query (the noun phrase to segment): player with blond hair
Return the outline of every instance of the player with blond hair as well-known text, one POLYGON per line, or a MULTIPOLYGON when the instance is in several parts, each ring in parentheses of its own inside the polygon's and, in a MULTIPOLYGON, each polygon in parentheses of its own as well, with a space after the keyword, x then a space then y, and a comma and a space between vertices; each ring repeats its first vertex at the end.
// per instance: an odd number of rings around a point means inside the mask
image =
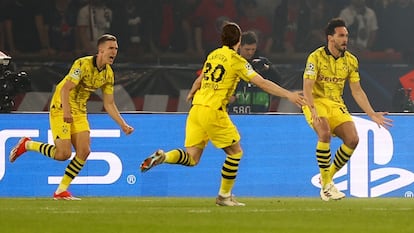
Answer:
POLYGON ((90 153, 90 129, 87 117, 87 110, 86 105, 91 93, 100 88, 103 94, 103 102, 105 110, 127 135, 132 133, 134 129, 126 123, 120 114, 114 100, 114 74, 111 67, 117 54, 118 46, 116 36, 105 34, 98 39, 97 43, 98 51, 96 55, 78 58, 73 64, 69 72, 59 84, 57 85, 50 104, 50 111, 49 116, 54 145, 35 141, 30 138, 26 137, 21 138, 15 147, 11 150, 9 158, 10 162, 14 162, 18 158, 27 151, 33 151, 38 152, 52 159, 62 161, 67 160, 71 157, 73 145, 76 153, 74 157, 66 168, 61 182, 53 196, 57 200, 61 199, 66 200, 80 200, 73 196, 67 189, 72 181, 78 174, 83 167, 90 153))

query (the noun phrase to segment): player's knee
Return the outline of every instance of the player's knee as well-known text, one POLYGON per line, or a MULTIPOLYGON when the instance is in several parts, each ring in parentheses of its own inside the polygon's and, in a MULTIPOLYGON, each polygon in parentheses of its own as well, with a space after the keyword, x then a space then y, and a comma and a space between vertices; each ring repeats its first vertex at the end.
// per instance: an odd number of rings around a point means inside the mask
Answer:
POLYGON ((91 152, 89 148, 84 148, 86 149, 81 149, 76 151, 77 158, 78 157, 82 159, 82 160, 86 160, 88 156, 89 156, 91 152))
POLYGON ((332 136, 330 131, 328 130, 324 131, 322 131, 318 133, 319 141, 326 142, 330 142, 331 138, 331 136, 332 136))
POLYGON ((67 160, 71 157, 72 153, 69 149, 69 151, 61 151, 57 150, 55 155, 54 158, 56 160, 63 161, 67 160))
POLYGON ((355 149, 357 146, 359 142, 359 138, 357 135, 349 139, 345 142, 344 141, 345 145, 346 145, 350 148, 355 149))
POLYGON ((198 165, 199 161, 200 161, 201 155, 203 151, 195 150, 189 150, 191 151, 187 151, 186 154, 188 157, 187 162, 184 163, 188 166, 194 166, 198 165))

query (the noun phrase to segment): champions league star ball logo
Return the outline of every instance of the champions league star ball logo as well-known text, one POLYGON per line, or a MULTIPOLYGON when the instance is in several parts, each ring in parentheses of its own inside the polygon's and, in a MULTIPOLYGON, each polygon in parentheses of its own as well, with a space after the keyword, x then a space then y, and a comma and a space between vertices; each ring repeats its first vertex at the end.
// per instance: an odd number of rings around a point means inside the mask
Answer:
POLYGON ((314 71, 314 64, 313 63, 309 63, 307 69, 307 70, 312 71, 314 71))
POLYGON ((306 66, 305 72, 304 73, 308 75, 315 75, 315 65, 312 63, 308 63, 306 66))
POLYGON ((253 70, 253 68, 251 64, 250 63, 246 63, 246 66, 245 64, 246 69, 250 71, 251 70, 253 70))

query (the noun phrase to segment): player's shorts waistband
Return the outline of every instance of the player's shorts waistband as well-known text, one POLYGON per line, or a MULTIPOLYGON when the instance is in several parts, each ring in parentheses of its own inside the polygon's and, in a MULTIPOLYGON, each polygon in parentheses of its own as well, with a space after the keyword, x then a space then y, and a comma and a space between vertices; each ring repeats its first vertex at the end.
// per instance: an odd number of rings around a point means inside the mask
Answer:
MULTIPOLYGON (((226 107, 220 106, 220 107, 215 110, 223 111, 226 110, 226 107)), ((194 105, 191 106, 200 106, 210 108, 214 109, 210 106, 206 105, 201 105, 198 104, 194 105)))

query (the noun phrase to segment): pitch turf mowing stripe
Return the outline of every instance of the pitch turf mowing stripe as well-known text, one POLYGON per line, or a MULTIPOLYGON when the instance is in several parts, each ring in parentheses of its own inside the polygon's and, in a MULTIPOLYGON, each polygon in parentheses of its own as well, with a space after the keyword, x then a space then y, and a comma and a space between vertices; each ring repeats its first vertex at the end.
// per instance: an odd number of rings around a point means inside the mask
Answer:
POLYGON ((22 232, 46 233, 50 232, 69 233, 86 233, 97 232, 101 233, 158 232, 166 233, 171 232, 179 233, 186 232, 206 233, 229 232, 245 233, 278 232, 312 232, 331 231, 344 233, 371 232, 379 233, 386 232, 414 232, 414 200, 401 198, 349 198, 339 201, 324 202, 317 198, 248 198, 238 197, 238 200, 247 203, 246 207, 217 207, 214 203, 214 198, 154 198, 150 197, 124 198, 105 198, 83 197, 81 201, 55 201, 48 198, 0 198, 0 226, 1 232, 13 233, 22 232))

